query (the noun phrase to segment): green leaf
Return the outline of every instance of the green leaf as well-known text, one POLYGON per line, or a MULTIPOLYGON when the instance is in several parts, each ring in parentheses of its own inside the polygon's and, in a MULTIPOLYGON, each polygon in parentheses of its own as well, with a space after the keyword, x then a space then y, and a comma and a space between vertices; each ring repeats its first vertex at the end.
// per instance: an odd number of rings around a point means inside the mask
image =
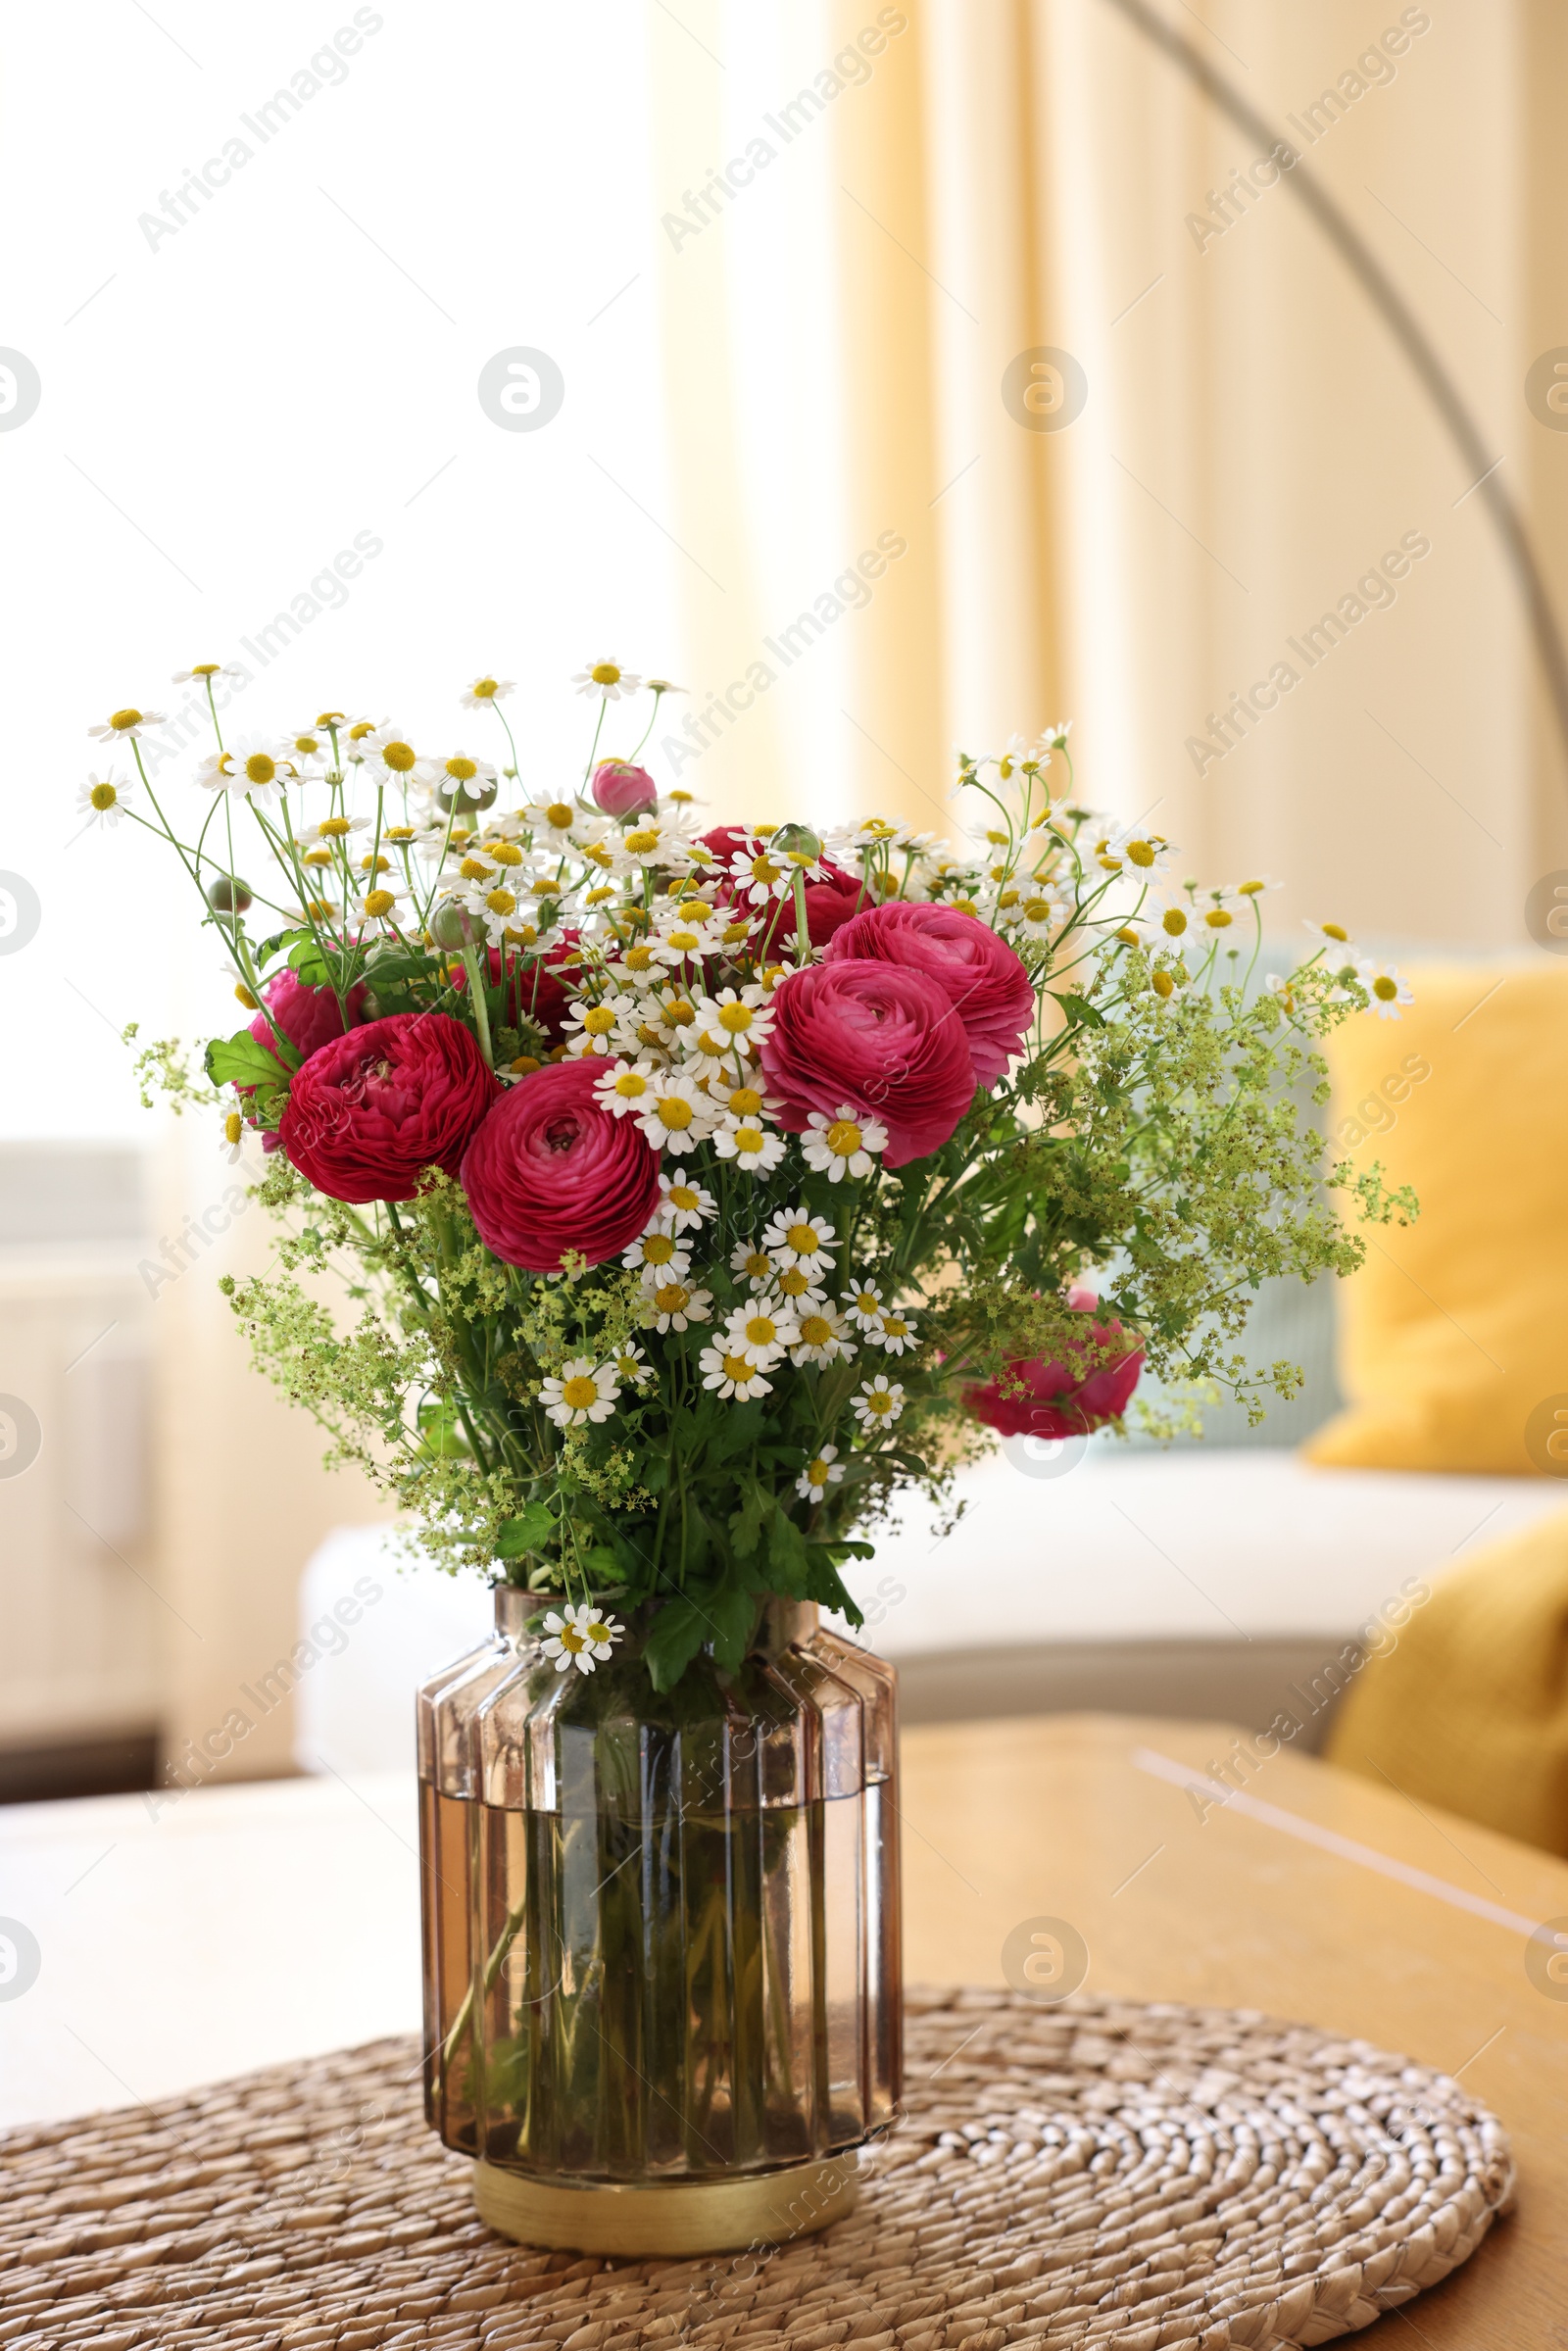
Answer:
POLYGON ((736 1586, 726 1586, 713 1595, 707 1605, 715 1661, 727 1671, 737 1671, 744 1661, 756 1619, 757 1603, 752 1592, 736 1586))
POLYGON ((835 1543, 809 1546, 810 1558, 807 1596, 820 1605, 843 1614, 851 1624, 859 1627, 863 1622, 863 1614, 837 1573, 831 1554, 852 1549, 861 1555, 871 1555, 871 1545, 835 1543))
POLYGON ((689 1600, 683 1597, 669 1601, 657 1615, 646 1644, 645 1657, 655 1690, 662 1691, 671 1688, 680 1678, 708 1636, 709 1624, 700 1610, 689 1600))
POLYGON ((276 1053, 259 1042, 245 1029, 227 1040, 213 1040, 206 1049, 204 1063, 208 1077, 216 1085, 229 1083, 257 1090, 266 1095, 288 1089, 289 1073, 276 1053))
POLYGON ((508 1559, 542 1550, 555 1532, 557 1523, 547 1504, 538 1501, 529 1503, 522 1512, 503 1523, 496 1543, 496 1557, 508 1559))
POLYGON ((728 1526, 734 1551, 738 1557, 746 1557, 756 1550, 760 1543, 763 1521, 773 1506, 772 1497, 764 1494, 756 1481, 751 1480, 741 1506, 729 1517, 728 1526))
POLYGON ((778 1589, 794 1597, 803 1593, 808 1570, 807 1543, 801 1530, 785 1511, 776 1509, 769 1535, 768 1558, 778 1589))
POLYGON ((1052 993, 1069 1018, 1082 1025, 1102 1029, 1107 1025, 1103 1015, 1082 995, 1073 992, 1052 993))

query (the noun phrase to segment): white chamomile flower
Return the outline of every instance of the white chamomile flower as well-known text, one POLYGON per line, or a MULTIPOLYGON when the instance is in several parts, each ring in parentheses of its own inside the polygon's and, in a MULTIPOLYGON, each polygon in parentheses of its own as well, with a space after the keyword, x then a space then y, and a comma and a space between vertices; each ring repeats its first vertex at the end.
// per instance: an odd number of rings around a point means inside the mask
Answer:
POLYGON ((651 814, 640 816, 620 834, 618 846, 627 863, 645 866, 684 865, 688 862, 689 835, 678 814, 651 814))
POLYGON ((371 749, 381 738, 395 736, 398 731, 389 718, 378 721, 360 719, 341 725, 338 731, 342 755, 346 763, 358 765, 366 761, 371 749))
POLYGON ((497 783, 497 771, 493 764, 477 759, 460 750, 444 759, 433 763, 434 780, 439 791, 453 794, 466 793, 471 801, 497 783))
POLYGON ((87 731, 90 738, 118 743, 138 738, 148 729, 164 723, 166 714, 154 711, 144 712, 132 707, 114 711, 106 723, 91 727, 87 731))
POLYGON ((351 902, 351 911, 364 922, 386 923, 395 929, 403 918, 406 893, 379 883, 366 891, 363 896, 351 902))
POLYGON ((791 1351, 793 1361, 798 1365, 808 1363, 823 1365, 840 1358, 848 1360, 857 1352, 856 1345, 845 1336, 843 1325, 835 1308, 825 1301, 818 1300, 800 1311, 797 1318, 799 1337, 791 1351))
POLYGON ((589 1603, 566 1606, 562 1612, 550 1611, 544 1618, 545 1637, 541 1643, 542 1654, 553 1659, 556 1672, 563 1673, 573 1667, 580 1673, 591 1674, 599 1663, 611 1658, 613 1643, 622 1637, 623 1629, 612 1615, 589 1603))
POLYGON ((192 683, 205 687, 210 679, 217 677, 237 677, 243 673, 236 666, 214 663, 193 664, 187 671, 173 673, 171 682, 176 685, 192 683))
POLYGON ((777 1211, 763 1231, 762 1242, 782 1267, 798 1266, 808 1274, 819 1274, 831 1268, 835 1255, 836 1227, 824 1218, 813 1214, 804 1204, 777 1211))
POLYGON ((850 1322, 862 1331, 868 1333, 879 1327, 886 1310, 880 1287, 876 1282, 861 1281, 842 1302, 850 1322))
POLYGON ((825 1294, 816 1280, 799 1264, 781 1268, 771 1275, 771 1284, 794 1307, 798 1316, 821 1304, 825 1294))
POLYGON ((660 1221, 677 1234, 697 1230, 713 1213, 715 1205, 713 1195, 705 1187, 686 1177, 672 1178, 662 1173, 659 1179, 661 1199, 656 1215, 660 1221))
POLYGON ((655 1319, 655 1328, 662 1334, 670 1331, 683 1332, 693 1323, 703 1323, 710 1320, 712 1299, 710 1292, 698 1286, 692 1286, 678 1280, 661 1279, 645 1272, 644 1279, 655 1319))
POLYGON ((721 1128, 713 1135, 713 1149, 720 1157, 733 1160, 742 1172, 750 1174, 767 1174, 783 1158, 785 1150, 784 1138, 770 1133, 754 1120, 744 1120, 721 1128))
POLYGON ((901 1384, 876 1379, 863 1382, 851 1406, 865 1432, 890 1427, 900 1418, 903 1408, 904 1390, 901 1384))
POLYGON ((731 1270, 746 1279, 754 1291, 765 1289, 773 1283, 776 1271, 771 1254, 757 1241, 741 1241, 733 1250, 729 1261, 731 1270))
POLYGON ((694 1080, 678 1073, 661 1073, 650 1101, 639 1110, 639 1124, 644 1135, 653 1146, 679 1154, 695 1149, 711 1129, 711 1107, 694 1080))
POLYGON ((644 1348, 637 1343, 627 1342, 610 1358, 610 1366, 620 1383, 635 1387, 653 1376, 653 1366, 649 1363, 644 1348))
POLYGON ((596 821, 567 797, 542 797, 529 803, 521 811, 522 822, 533 836, 536 847, 563 853, 595 836, 596 821))
POLYGON ((811 1113, 800 1142, 808 1165, 836 1183, 845 1177, 863 1178, 873 1171, 874 1155, 887 1149, 888 1131, 880 1122, 856 1111, 852 1105, 841 1103, 832 1121, 819 1111, 811 1113))
POLYGON ((749 1084, 734 1086, 720 1076, 710 1075, 708 1081, 709 1095, 721 1111, 721 1122, 732 1125, 764 1123, 776 1117, 781 1105, 778 1101, 765 1095, 760 1088, 749 1084))
POLYGON ((572 1003, 564 1017, 565 1028, 577 1032, 567 1037, 567 1052, 572 1055, 614 1054, 615 1037, 624 1015, 633 1008, 628 999, 611 997, 595 1003, 580 999, 572 1003))
POLYGON ((500 946, 510 936, 520 917, 518 898, 503 876, 487 886, 472 884, 462 901, 469 914, 484 925, 490 947, 500 946))
POLYGON ((699 898, 683 898, 658 913, 656 933, 649 943, 651 955, 662 965, 675 966, 716 955, 723 948, 727 917, 699 898))
POLYGON ((821 1501, 829 1485, 843 1479, 844 1469, 837 1456, 838 1448, 830 1444, 821 1446, 808 1462, 796 1481, 796 1491, 803 1497, 814 1502, 821 1501))
POLYGON ((103 776, 91 772, 84 784, 78 786, 76 800, 77 812, 90 824, 113 829, 118 826, 122 812, 133 797, 133 788, 123 774, 112 770, 103 776))
POLYGON ((572 677, 571 682, 580 694, 605 701, 614 701, 639 690, 642 683, 640 676, 623 668, 614 659, 605 659, 593 663, 572 677))
POLYGON ((743 1401, 772 1393, 772 1384, 747 1354, 718 1347, 710 1347, 702 1349, 699 1360, 704 1389, 716 1390, 721 1396, 743 1401))
POLYGON ((560 1377, 547 1377, 542 1383, 541 1398, 548 1418, 562 1428, 602 1422, 612 1415, 619 1392, 612 1365, 597 1366, 591 1357, 579 1357, 566 1362, 560 1377))
POLYGON ((368 775, 379 783, 405 786, 432 784, 438 774, 435 763, 417 754, 402 729, 389 726, 384 730, 378 729, 360 740, 360 754, 368 775))
POLYGON ((262 803, 280 801, 288 775, 288 754, 281 742, 252 734, 238 739, 228 747, 227 755, 210 754, 196 780, 214 790, 223 790, 235 797, 251 796, 262 803))
POLYGON ((230 1163, 239 1162, 245 1134, 245 1122, 240 1112, 231 1109, 224 1117, 221 1129, 221 1140, 220 1148, 230 1163))
POLYGON ((690 1270, 690 1251, 662 1224, 656 1224, 632 1242, 623 1254, 621 1263, 629 1269, 650 1268, 659 1280, 670 1279, 682 1280, 690 1270))
POLYGON ((649 1101, 659 1081, 659 1073, 650 1059, 643 1057, 634 1062, 617 1058, 596 1082, 595 1095, 598 1104, 615 1117, 639 1113, 649 1101))
POLYGON ((646 939, 633 937, 608 966, 612 975, 634 989, 647 989, 657 984, 663 975, 652 946, 646 939))
POLYGON ((462 707, 471 710, 480 710, 490 708, 514 692, 514 681, 501 679, 488 675, 481 675, 470 682, 461 693, 459 699, 462 707))
POLYGON ((1357 963, 1356 975, 1371 998, 1370 1009, 1382 1020, 1398 1020, 1402 1009, 1414 1002, 1413 991, 1394 966, 1382 966, 1370 960, 1363 960, 1357 963))
POLYGON ((737 853, 730 859, 728 870, 734 892, 743 901, 761 907, 771 900, 781 900, 792 895, 796 868, 788 859, 772 857, 763 843, 754 848, 737 853))
POLYGON ((1029 939, 1046 942, 1067 925, 1073 911, 1073 901, 1069 898, 1050 893, 1027 891, 1019 894, 1016 905, 1004 912, 1005 925, 1029 939))
POLYGON ((771 1030, 775 1015, 766 1005, 765 990, 754 984, 738 990, 725 987, 718 996, 697 999, 697 1017, 692 1035, 684 1041, 688 1051, 700 1052, 718 1062, 735 1052, 751 1057, 771 1030))
POLYGON ((902 1354, 918 1347, 917 1331, 913 1320, 897 1309, 889 1307, 884 1309, 875 1325, 864 1326, 871 1342, 891 1354, 902 1354))
POLYGON ((225 959, 220 967, 223 976, 229 981, 235 998, 248 1012, 259 1010, 259 1000, 252 990, 246 975, 237 963, 225 959))
POLYGON ((1330 949, 1350 947, 1351 941, 1349 932, 1336 920, 1307 920, 1304 926, 1313 937, 1325 943, 1330 949))
POLYGON ((724 1325, 722 1345, 734 1351, 746 1353, 762 1368, 769 1368, 799 1338, 799 1326, 791 1307, 776 1294, 761 1293, 747 1304, 732 1311, 724 1325))

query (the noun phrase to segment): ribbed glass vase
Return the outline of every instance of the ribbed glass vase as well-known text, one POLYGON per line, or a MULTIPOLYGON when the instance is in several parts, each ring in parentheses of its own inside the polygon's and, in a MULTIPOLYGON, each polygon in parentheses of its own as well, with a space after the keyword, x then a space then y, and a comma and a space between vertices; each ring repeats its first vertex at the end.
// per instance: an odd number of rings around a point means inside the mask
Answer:
POLYGON ((794 2218, 794 2229, 832 2218, 853 2196, 853 2165, 830 2165, 893 2119, 902 2075, 896 1681, 892 1668, 820 1628, 814 1607, 769 1603, 753 1652, 732 1676, 702 1652, 671 1692, 655 1692, 641 1655, 649 1615, 593 1674, 557 1673, 525 1627, 542 1613, 538 1596, 499 1588, 494 1639, 432 1680, 418 1696, 427 2119, 449 2146, 479 2158, 480 2210, 511 2233, 590 2250, 672 2250, 750 2240, 803 2165, 821 2177, 817 2212, 794 2218), (679 2187, 724 2191, 698 2201, 627 2192, 679 2187))

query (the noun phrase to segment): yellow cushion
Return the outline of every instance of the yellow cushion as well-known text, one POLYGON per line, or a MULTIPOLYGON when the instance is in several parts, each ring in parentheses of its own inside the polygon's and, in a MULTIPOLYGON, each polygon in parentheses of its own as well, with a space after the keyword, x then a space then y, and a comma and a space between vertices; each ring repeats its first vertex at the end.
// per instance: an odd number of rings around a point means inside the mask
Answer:
POLYGON ((1307 1457, 1322 1464, 1435 1471, 1568 1475, 1568 963, 1416 967, 1406 973, 1417 999, 1397 1021, 1359 1016, 1339 1029, 1326 1047, 1334 1092, 1329 1130, 1331 1150, 1363 1169, 1380 1159, 1389 1182, 1412 1186, 1422 1210, 1411 1226, 1363 1227, 1367 1263, 1338 1288, 1340 1381, 1349 1405, 1307 1444, 1307 1457), (1565 1415, 1549 1454, 1557 1405, 1565 1415))
POLYGON ((1326 1750, 1330 1759, 1424 1803, 1431 1803, 1559 1854, 1568 1854, 1568 1515, 1557 1515, 1492 1546, 1436 1580, 1430 1596, 1391 1638, 1396 1645, 1370 1660, 1349 1687, 1336 1717, 1326 1750))

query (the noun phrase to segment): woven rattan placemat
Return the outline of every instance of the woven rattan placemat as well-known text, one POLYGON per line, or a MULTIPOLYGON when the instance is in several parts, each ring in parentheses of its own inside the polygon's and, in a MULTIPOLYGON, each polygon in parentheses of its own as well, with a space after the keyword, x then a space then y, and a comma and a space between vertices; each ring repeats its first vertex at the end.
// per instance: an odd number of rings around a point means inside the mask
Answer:
POLYGON ((1011 1995, 968 1991, 910 1995, 906 2119, 866 2159, 858 2210, 824 2233, 743 2254, 677 2263, 617 2263, 531 2252, 492 2235, 473 2215, 469 2165, 445 2151, 422 2124, 414 2042, 386 2041, 125 2111, 24 2130, 0 2139, 0 2343, 5 2351, 206 2346, 368 2351, 370 2346, 494 2346, 496 2351, 634 2351, 674 2341, 736 2351, 996 2351, 1014 2343, 1283 2351, 1353 2330, 1436 2281, 1469 2255, 1511 2194, 1512 2165, 1501 2126, 1450 2080, 1365 2045, 1246 2013, 1087 2000, 1048 2009, 1011 1995))

